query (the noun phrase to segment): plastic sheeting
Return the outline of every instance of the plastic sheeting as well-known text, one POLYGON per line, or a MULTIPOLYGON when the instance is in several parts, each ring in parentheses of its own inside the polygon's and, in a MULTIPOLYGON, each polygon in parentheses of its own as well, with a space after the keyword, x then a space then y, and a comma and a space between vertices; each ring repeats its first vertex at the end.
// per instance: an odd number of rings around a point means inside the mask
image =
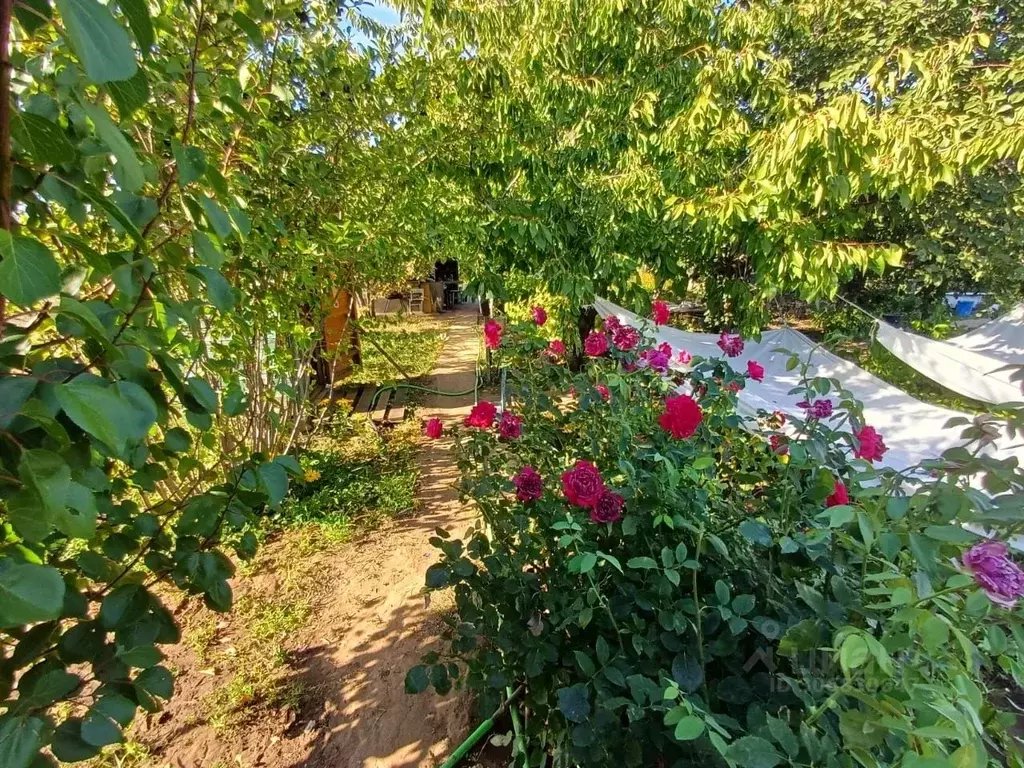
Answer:
MULTIPOLYGON (((788 352, 810 361, 809 375, 835 378, 863 404, 865 420, 882 434, 888 450, 878 465, 904 470, 925 460, 937 458, 944 450, 964 444, 960 436, 963 427, 944 428, 950 418, 968 414, 924 403, 851 363, 830 353, 799 332, 789 328, 763 332, 760 342, 747 340, 742 355, 729 361, 736 370, 745 371, 747 360, 755 360, 765 368, 764 382, 749 381, 739 395, 740 413, 751 418, 761 409, 769 412, 777 410, 790 415, 803 416, 803 409, 796 405, 803 397, 789 393, 793 388, 801 386, 800 370, 787 371, 788 352)), ((653 330, 657 341, 670 343, 676 356, 681 349, 703 357, 723 357, 723 352, 717 347, 718 335, 685 332, 662 326, 653 330)), ((593 306, 603 318, 615 314, 621 322, 639 326, 645 322, 632 313, 603 299, 596 299, 593 306)), ((985 449, 987 453, 1002 458, 1015 457, 1024 461, 1024 449, 1015 443, 1022 442, 1005 435, 996 444, 985 449)))
MULTIPOLYGON (((1002 370, 1007 362, 975 351, 971 347, 971 338, 966 347, 947 341, 935 340, 901 330, 881 321, 876 321, 875 339, 895 356, 931 380, 954 392, 987 403, 1010 403, 1024 400, 1019 384, 1010 380, 1011 370, 1002 370)), ((975 345, 984 347, 983 340, 976 338, 975 345)), ((1024 364, 1024 354, 1017 362, 1024 364)), ((1003 345, 1002 350, 1007 353, 1008 348, 1003 345)))
POLYGON ((1020 304, 1012 312, 991 321, 968 333, 949 339, 946 343, 999 361, 1003 364, 1024 364, 1024 304, 1020 304))

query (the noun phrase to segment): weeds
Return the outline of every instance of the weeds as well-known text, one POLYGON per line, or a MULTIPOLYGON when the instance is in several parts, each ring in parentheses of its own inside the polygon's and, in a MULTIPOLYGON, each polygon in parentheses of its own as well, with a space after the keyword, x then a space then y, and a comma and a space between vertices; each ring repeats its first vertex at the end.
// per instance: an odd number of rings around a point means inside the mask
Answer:
POLYGON ((409 315, 400 313, 396 315, 364 319, 360 321, 363 339, 361 346, 362 361, 347 381, 351 383, 378 383, 396 379, 401 374, 370 340, 374 341, 393 359, 401 366, 403 372, 412 378, 429 374, 434 368, 444 341, 444 323, 435 315, 409 315))

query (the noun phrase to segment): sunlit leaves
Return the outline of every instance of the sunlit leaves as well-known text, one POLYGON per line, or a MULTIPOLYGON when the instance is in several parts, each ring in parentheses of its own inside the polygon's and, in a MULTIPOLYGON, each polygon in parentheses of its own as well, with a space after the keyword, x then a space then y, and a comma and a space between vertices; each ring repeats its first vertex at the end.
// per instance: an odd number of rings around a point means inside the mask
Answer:
POLYGON ((81 61, 89 78, 95 83, 127 80, 136 74, 138 67, 128 34, 107 7, 94 0, 54 0, 67 31, 70 42, 81 61))
POLYGON ((13 236, 8 232, 0 229, 0 293, 22 306, 29 306, 40 299, 56 294, 60 288, 60 271, 56 261, 51 252, 40 242, 30 237, 13 236))

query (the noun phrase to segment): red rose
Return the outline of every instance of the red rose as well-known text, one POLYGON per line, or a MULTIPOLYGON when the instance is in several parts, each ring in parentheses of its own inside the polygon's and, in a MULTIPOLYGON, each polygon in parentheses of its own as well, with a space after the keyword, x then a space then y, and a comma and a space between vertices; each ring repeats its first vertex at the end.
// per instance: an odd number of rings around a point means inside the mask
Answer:
POLYGON ((472 407, 470 414, 466 418, 464 422, 467 427, 473 427, 482 429, 486 429, 492 426, 496 415, 497 410, 494 404, 488 401, 481 401, 472 407))
POLYGON ((877 460, 881 460, 884 454, 888 450, 881 436, 873 427, 865 426, 855 433, 858 444, 855 450, 855 457, 861 459, 865 459, 870 462, 877 460))
POLYGON ((781 435, 774 434, 769 437, 771 450, 778 455, 785 455, 789 453, 788 439, 781 435))
POLYGON ((841 480, 836 480, 833 493, 826 498, 826 507, 832 507, 840 505, 844 505, 849 503, 849 498, 847 489, 841 480))
POLYGON ((503 326, 493 319, 489 319, 485 324, 483 329, 485 340, 485 346, 489 349, 497 349, 501 344, 503 332, 503 326))
POLYGON ((596 331, 591 331, 584 343, 584 349, 587 355, 593 357, 598 357, 603 355, 608 352, 609 347, 609 343, 607 335, 596 331))
POLYGON ((652 302, 652 318, 656 326, 657 325, 663 325, 668 323, 670 318, 670 312, 668 304, 660 300, 652 302))
POLYGON ((544 308, 540 306, 535 306, 531 308, 531 313, 533 320, 537 326, 543 326, 546 322, 547 318, 547 314, 544 308))
POLYGON ((702 420, 702 411, 694 399, 685 394, 666 398, 665 403, 665 410, 659 417, 659 423, 663 429, 671 434, 674 438, 685 439, 693 435, 702 420))
POLYGON ((519 500, 524 502, 537 500, 541 498, 543 494, 543 481, 541 475, 531 466, 527 465, 522 468, 513 479, 513 483, 517 491, 516 495, 519 500))
POLYGON ((548 347, 543 352, 544 355, 552 359, 559 357, 565 354, 565 344, 560 340, 556 339, 550 341, 548 347))
POLYGON ((443 432, 443 425, 440 419, 436 417, 433 417, 426 422, 424 426, 424 432, 427 437, 435 440, 441 437, 443 432))
POLYGON ((747 364, 747 370, 750 377, 757 382, 762 382, 764 378, 765 370, 758 362, 751 360, 747 364))
POLYGON ((607 386, 603 384, 597 384, 595 388, 601 395, 606 402, 610 402, 611 398, 611 393, 607 386))
POLYGON ((605 489, 603 480, 598 470, 592 463, 578 459, 573 468, 563 473, 561 477, 564 494, 571 504, 586 508, 593 507, 596 503, 605 489))
POLYGON ((741 336, 734 334, 730 334, 723 331, 717 343, 720 348, 730 357, 735 357, 743 353, 744 343, 741 336))
POLYGON ((500 437, 506 439, 514 439, 521 437, 522 427, 522 419, 509 412, 504 412, 500 420, 498 429, 500 437))
POLYGON ((624 500, 622 496, 606 488, 601 494, 591 510, 590 517, 592 522, 599 523, 613 523, 619 520, 622 516, 622 509, 624 504, 624 500))

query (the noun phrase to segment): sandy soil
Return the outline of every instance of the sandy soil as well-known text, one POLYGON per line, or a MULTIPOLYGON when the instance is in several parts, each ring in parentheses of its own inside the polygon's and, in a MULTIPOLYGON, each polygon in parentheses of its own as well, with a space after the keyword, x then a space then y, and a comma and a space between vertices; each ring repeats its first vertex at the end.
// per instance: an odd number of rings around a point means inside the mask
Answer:
MULTIPOLYGON (((412 697, 404 692, 404 675, 427 651, 440 646, 442 600, 430 605, 423 594, 424 572, 437 556, 428 540, 437 526, 462 532, 474 522, 473 510, 459 502, 454 486, 458 474, 445 440, 424 445, 418 459, 421 471, 420 506, 415 515, 392 523, 361 540, 311 557, 302 567, 316 570, 312 616, 290 645, 289 665, 303 692, 298 709, 263 713, 239 728, 217 730, 196 715, 205 696, 228 681, 214 669, 205 668, 185 644, 172 649, 168 661, 179 670, 176 694, 167 711, 148 717, 135 728, 131 737, 151 748, 153 765, 180 768, 330 767, 335 768, 414 768, 439 765, 472 729, 471 704, 465 696, 438 697, 431 692, 412 697)), ((448 391, 473 389, 478 334, 475 312, 465 310, 443 316, 450 325, 448 339, 433 377, 433 387, 448 391)), ((438 416, 451 423, 462 418, 472 405, 473 395, 457 398, 429 396, 419 408, 420 417, 438 416)), ((238 580, 235 593, 272 594, 283 576, 272 567, 238 580)))

